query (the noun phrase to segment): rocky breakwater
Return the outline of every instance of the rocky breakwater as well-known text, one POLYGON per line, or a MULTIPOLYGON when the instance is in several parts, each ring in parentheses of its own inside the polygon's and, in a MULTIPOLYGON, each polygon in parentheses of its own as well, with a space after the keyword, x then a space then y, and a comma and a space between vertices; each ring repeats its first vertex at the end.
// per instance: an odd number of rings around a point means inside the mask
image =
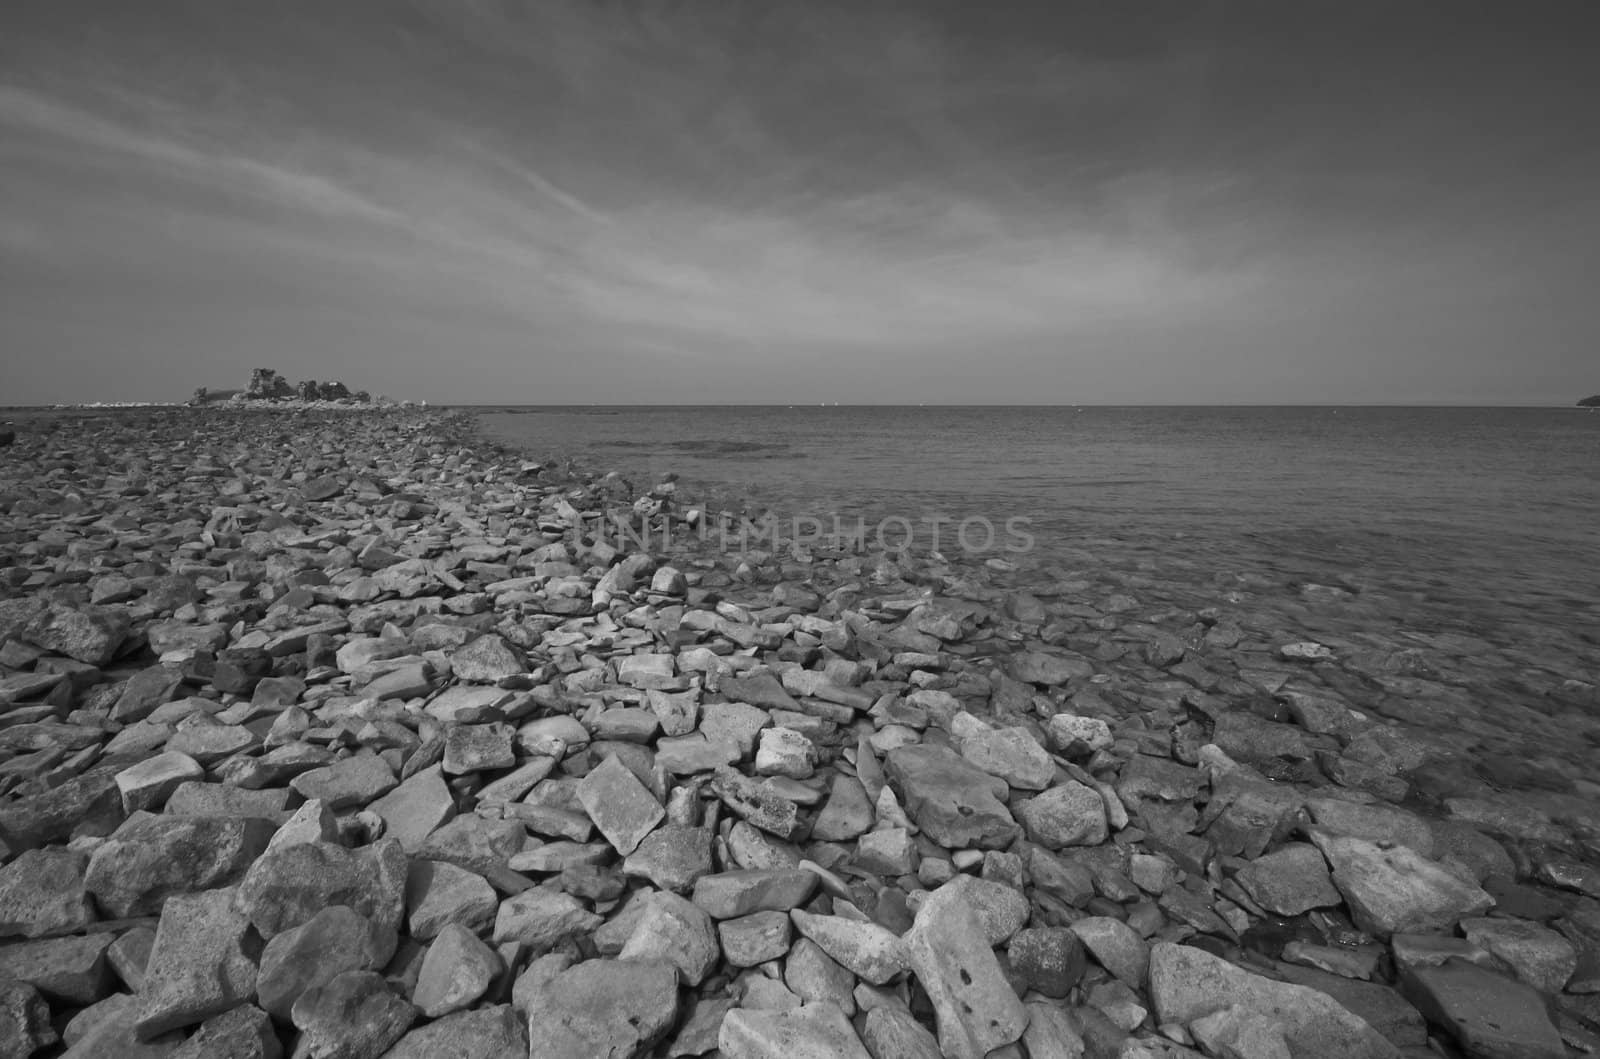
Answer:
POLYGON ((1591 817, 1570 800, 1541 809, 1479 791, 1455 743, 1354 709, 1367 687, 1330 647, 1256 632, 1234 614, 1146 606, 1097 577, 1023 586, 1011 566, 840 554, 732 554, 666 486, 636 498, 619 478, 578 478, 472 445, 465 421, 434 415, 217 414, 198 411, 35 423, 2 458, 0 537, 0 1054, 129 1057, 731 1056, 1330 1057, 1578 1055, 1600 1044, 1600 883, 1591 817), (679 533, 648 552, 595 528, 605 510, 679 533))

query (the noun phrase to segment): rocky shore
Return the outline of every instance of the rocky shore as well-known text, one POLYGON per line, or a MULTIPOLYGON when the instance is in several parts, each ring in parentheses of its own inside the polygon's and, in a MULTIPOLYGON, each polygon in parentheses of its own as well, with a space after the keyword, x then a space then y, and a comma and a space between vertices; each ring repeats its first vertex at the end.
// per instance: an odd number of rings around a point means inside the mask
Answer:
MULTIPOLYGON (((833 552, 740 552, 667 482, 639 493, 618 476, 587 476, 479 442, 469 417, 412 409, 239 411, 200 407, 27 418, 0 462, 0 1055, 89 1057, 808 1056, 1229 1057, 1578 1056, 1600 1049, 1600 812, 1593 783, 1554 782, 1517 759, 1463 756, 1444 700, 1406 669, 1406 656, 1295 637, 1224 601, 1194 610, 1139 598, 1095 573, 1032 584, 1010 564, 833 552), (1412 699, 1411 724, 1373 705, 1412 699)), ((1560 709, 1592 714, 1594 687, 1570 682, 1560 709)))

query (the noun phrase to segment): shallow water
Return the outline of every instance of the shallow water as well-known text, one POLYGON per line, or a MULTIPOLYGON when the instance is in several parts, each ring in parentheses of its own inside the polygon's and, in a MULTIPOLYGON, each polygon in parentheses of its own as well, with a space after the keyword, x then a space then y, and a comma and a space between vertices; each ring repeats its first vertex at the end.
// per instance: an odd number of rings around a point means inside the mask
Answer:
MULTIPOLYGON (((588 470, 619 470, 642 486, 671 471, 688 493, 736 510, 740 502, 824 521, 900 517, 915 522, 919 551, 931 543, 930 516, 988 519, 1004 543, 1006 519, 1023 518, 1035 543, 1027 553, 986 552, 1016 562, 1037 586, 1088 581, 1121 586, 1144 606, 1219 607, 1269 639, 1304 637, 1356 649, 1410 652, 1417 671, 1470 697, 1479 726, 1566 756, 1583 756, 1537 718, 1551 715, 1550 694, 1565 681, 1597 682, 1600 669, 1600 414, 1557 408, 973 408, 642 407, 478 409, 484 433, 542 458, 571 458, 588 470)), ((940 549, 953 560, 962 554, 945 524, 940 549)), ((975 522, 967 542, 984 540, 975 522)))

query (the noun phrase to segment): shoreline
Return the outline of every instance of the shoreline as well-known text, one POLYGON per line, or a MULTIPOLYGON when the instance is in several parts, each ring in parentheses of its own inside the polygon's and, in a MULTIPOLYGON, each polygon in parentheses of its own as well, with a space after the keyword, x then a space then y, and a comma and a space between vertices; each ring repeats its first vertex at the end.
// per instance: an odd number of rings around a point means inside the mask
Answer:
POLYGON ((0 453, 0 960, 55 1020, 89 1007, 107 1046, 227 1017, 289 1041, 291 1024, 316 1041, 378 1029, 338 1024, 338 990, 355 990, 424 1050, 455 1033, 509 1047, 526 1025, 592 1051, 596 1026, 708 1050, 791 1032, 811 1041, 899 1032, 911 1039, 1066 1047, 1076 1038, 1102 1055, 1231 1033, 1343 1034, 1344 1054, 1390 1055, 1459 1033, 1473 1006, 1509 1009, 1549 1049, 1546 999, 1574 1039, 1599 1032, 1600 820, 1592 785, 1556 789, 1515 759, 1491 762, 1511 795, 1488 787, 1443 731, 1449 702, 1419 701, 1408 726, 1352 708, 1373 676, 1350 645, 1266 636, 1220 608, 1151 610, 1130 595, 1099 599, 1003 565, 834 549, 728 552, 724 533, 651 554, 583 536, 590 511, 693 524, 694 503, 672 486, 555 466, 481 433, 472 409, 282 408, 297 430, 217 405, 59 410, 0 453), (323 982, 311 935, 336 928, 320 911, 344 902, 399 954, 323 982), (283 960, 248 957, 250 988, 219 985, 201 953, 266 942, 283 960), (83 984, 65 993, 46 969, 112 936, 83 984), (458 971, 482 986, 468 1001, 442 999, 458 971), (613 1025, 598 996, 653 1029, 613 1025), (1239 997, 1290 997, 1272 1018, 1239 997), (171 855, 198 842, 215 854, 186 862, 171 855), (1235 1003, 1232 1030, 1204 1018, 1235 1003), (1438 952, 1471 961, 1444 974, 1438 952))

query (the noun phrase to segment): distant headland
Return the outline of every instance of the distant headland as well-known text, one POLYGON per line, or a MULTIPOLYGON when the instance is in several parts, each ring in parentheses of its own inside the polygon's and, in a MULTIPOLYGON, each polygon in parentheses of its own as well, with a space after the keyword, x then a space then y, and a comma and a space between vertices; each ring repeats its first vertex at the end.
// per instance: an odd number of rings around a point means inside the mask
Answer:
POLYGON ((1600 408, 1600 395, 1594 395, 1582 399, 1577 402, 1577 406, 1588 408, 1600 408))
POLYGON ((379 407, 409 406, 412 402, 399 402, 382 395, 375 398, 366 390, 353 391, 341 381, 319 382, 308 379, 293 385, 274 369, 258 368, 252 371, 248 385, 242 389, 212 390, 206 387, 197 387, 187 404, 198 407, 223 402, 231 405, 257 406, 310 405, 340 407, 374 406, 379 407))

